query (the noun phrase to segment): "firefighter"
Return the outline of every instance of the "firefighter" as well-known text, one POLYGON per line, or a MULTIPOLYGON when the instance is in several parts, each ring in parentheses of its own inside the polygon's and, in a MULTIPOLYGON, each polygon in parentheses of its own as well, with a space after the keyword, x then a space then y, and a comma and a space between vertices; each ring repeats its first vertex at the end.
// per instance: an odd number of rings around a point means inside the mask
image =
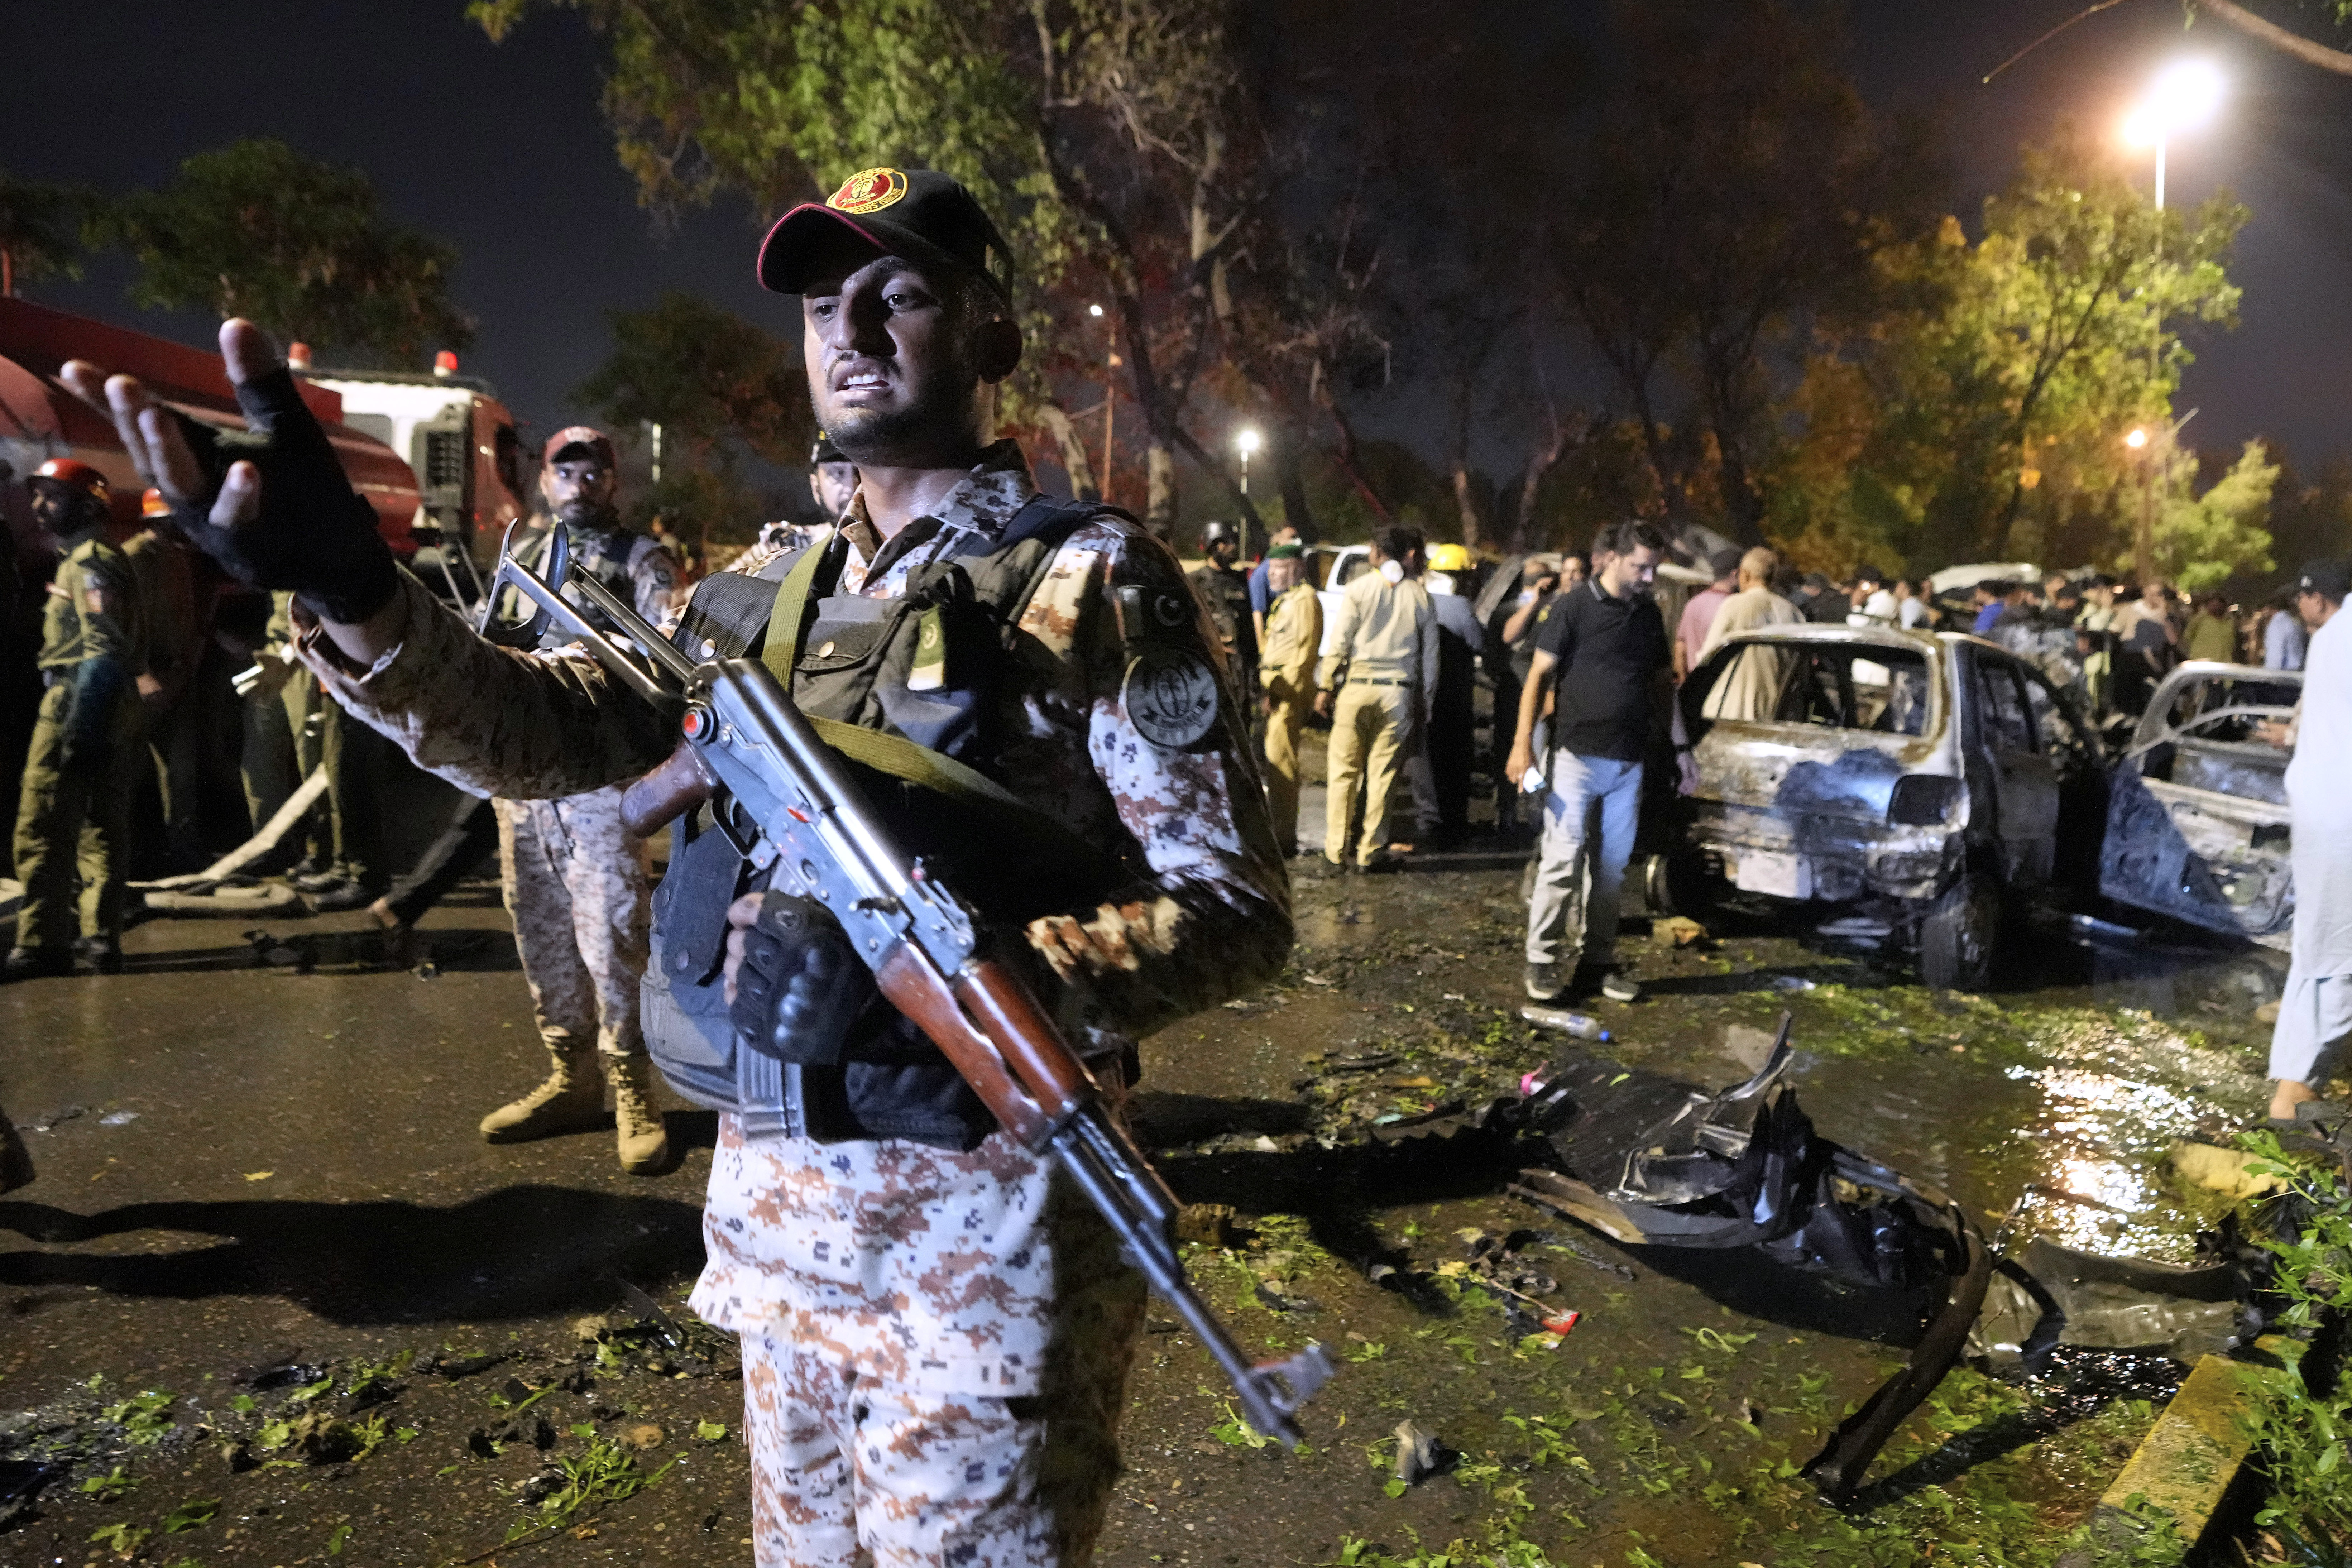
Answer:
POLYGON ((16 942, 0 973, 8 981, 71 973, 77 945, 101 973, 121 970, 128 818, 141 763, 142 699, 162 689, 145 669, 133 572, 122 551, 104 537, 111 503, 107 480, 95 468, 68 458, 44 462, 28 482, 35 517, 65 550, 48 593, 38 666, 45 689, 24 774, 14 846, 16 875, 25 887, 16 942))

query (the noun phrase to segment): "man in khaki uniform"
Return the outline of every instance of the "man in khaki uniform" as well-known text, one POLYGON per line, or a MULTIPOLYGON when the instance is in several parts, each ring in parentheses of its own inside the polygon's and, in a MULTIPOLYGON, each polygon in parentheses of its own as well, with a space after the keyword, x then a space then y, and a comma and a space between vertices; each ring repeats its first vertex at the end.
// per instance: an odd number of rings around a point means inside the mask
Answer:
POLYGON ((1323 618, 1319 595, 1301 579, 1302 548, 1295 542, 1276 545, 1268 554, 1268 585, 1274 596, 1265 616, 1262 665, 1267 719, 1264 750, 1267 792, 1276 837, 1286 858, 1298 854, 1297 828, 1300 789, 1298 743, 1315 697, 1314 672, 1322 640, 1323 618))
POLYGON ((108 484, 97 469, 71 458, 46 461, 28 482, 36 517, 66 548, 50 586, 38 664, 45 689, 24 775, 14 847, 16 875, 25 886, 16 939, 0 976, 9 981, 71 973, 78 924, 84 951, 103 973, 120 970, 129 813, 141 762, 142 697, 156 685, 145 672, 133 571, 121 550, 102 537, 110 507, 108 484))
POLYGON ((1328 794, 1325 858, 1335 868, 1345 868, 1351 819, 1360 795, 1364 818, 1353 864, 1369 873, 1399 864, 1388 852, 1390 804, 1404 756, 1418 743, 1424 685, 1437 660, 1437 618, 1428 594, 1419 581, 1423 541, 1419 531, 1393 524, 1380 531, 1369 549, 1370 569, 1349 584, 1342 595, 1331 656, 1323 673, 1315 710, 1333 719, 1327 777, 1328 794))
POLYGON ((121 546, 134 576, 145 637, 145 663, 160 686, 142 740, 156 770, 164 832, 162 862, 174 872, 195 870, 207 864, 196 805, 208 757, 205 693, 194 687, 194 676, 208 645, 206 619, 199 605, 194 551, 154 521, 169 512, 159 492, 151 489, 142 499, 142 516, 149 523, 121 546))

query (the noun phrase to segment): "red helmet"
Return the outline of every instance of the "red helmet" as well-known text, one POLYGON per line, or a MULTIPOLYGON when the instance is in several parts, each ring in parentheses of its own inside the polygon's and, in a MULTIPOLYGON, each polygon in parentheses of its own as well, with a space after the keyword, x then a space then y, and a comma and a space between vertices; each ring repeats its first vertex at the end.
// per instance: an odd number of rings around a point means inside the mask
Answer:
POLYGON ((171 505, 163 497, 159 488, 151 487, 144 491, 142 498, 142 519, 152 519, 170 516, 172 510, 171 505))
POLYGON ((92 501, 103 507, 110 501, 110 489, 104 476, 92 466, 72 458, 52 458, 40 465, 31 479, 50 480, 79 489, 92 501))

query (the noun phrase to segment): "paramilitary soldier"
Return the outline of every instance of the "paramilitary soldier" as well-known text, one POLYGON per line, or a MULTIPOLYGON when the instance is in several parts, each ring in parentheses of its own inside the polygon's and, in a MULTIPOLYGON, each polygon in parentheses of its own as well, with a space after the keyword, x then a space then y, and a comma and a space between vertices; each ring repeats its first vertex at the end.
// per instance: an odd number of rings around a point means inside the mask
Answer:
POLYGON ((45 461, 28 481, 35 518, 66 550, 50 584, 38 664, 45 689, 26 762, 14 841, 16 872, 24 886, 16 944, 6 957, 0 977, 14 980, 71 973, 77 944, 104 973, 121 969, 130 809, 145 752, 138 742, 143 723, 142 698, 157 685, 145 673, 134 574, 123 552, 102 536, 110 513, 109 484, 96 468, 71 458, 45 461))
MULTIPOLYGON (((1240 718, 1222 700, 1205 629, 1174 558, 1122 514, 1037 495, 1016 447, 994 437, 995 385, 1015 369, 1022 343, 1006 305, 1007 259, 994 226, 961 186, 928 171, 872 170, 787 215, 766 239, 759 274, 771 289, 803 296, 805 355, 817 416, 862 475, 843 527, 820 550, 755 559, 700 584, 674 637, 696 658, 752 654, 786 674, 808 711, 877 731, 870 751, 908 773, 909 759, 945 753, 1020 803, 972 826, 987 791, 932 769, 943 791, 866 769, 870 792, 895 826, 958 879, 1028 963, 1068 1037, 1109 1086, 1121 1082, 1138 1036, 1270 976, 1291 939, 1286 885, 1240 718)), ((981 1106, 918 1034, 868 992, 781 1034, 803 1090, 782 1103, 738 1104, 723 1114, 706 1212, 709 1260, 692 1300, 741 1339, 761 1568, 921 1562, 1009 1567, 1088 1563, 1118 1465, 1115 1439, 1141 1281, 1118 1260, 1108 1232, 1063 1180, 992 1129, 981 1106)), ((185 497, 191 522, 271 574, 300 584, 325 618, 303 640, 339 699, 398 739, 422 764, 477 790, 558 796, 627 778, 671 749, 675 731, 577 651, 518 654, 480 643, 416 584, 397 573, 318 468, 278 458, 278 446, 313 441, 308 419, 256 333, 242 322, 222 339, 252 416, 277 430, 271 455, 292 477, 230 468, 216 503, 194 460, 135 419, 145 395, 125 377, 102 384, 95 370, 68 367, 84 396, 108 395, 119 425, 185 497)), ((765 891, 755 844, 749 862, 707 820, 685 830, 656 897, 647 1038, 677 1084, 708 1086, 709 1064, 776 1036, 837 928, 765 891)))
MULTIPOLYGON (((668 1152, 663 1120, 655 1101, 640 1023, 639 982, 647 960, 650 889, 645 847, 622 826, 618 784, 552 798, 499 798, 497 806, 502 888, 541 1036, 553 1064, 550 1077, 530 1093, 487 1115, 480 1131, 490 1142, 516 1142, 600 1125, 607 1083, 613 1091, 619 1164, 633 1174, 662 1170, 668 1152)), ((598 429, 577 426, 555 433, 545 445, 540 489, 554 520, 541 551, 543 566, 560 533, 572 562, 657 626, 674 615, 677 586, 675 560, 651 537, 623 527, 617 510, 617 466, 614 443, 598 429)))

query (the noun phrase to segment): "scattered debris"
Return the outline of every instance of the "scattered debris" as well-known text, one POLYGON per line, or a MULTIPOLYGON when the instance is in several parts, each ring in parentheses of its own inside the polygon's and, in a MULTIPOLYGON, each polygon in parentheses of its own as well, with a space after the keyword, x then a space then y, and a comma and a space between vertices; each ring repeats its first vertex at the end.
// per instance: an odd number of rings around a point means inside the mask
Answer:
POLYGON ((253 947, 258 964, 267 967, 290 968, 299 973, 308 973, 318 963, 315 940, 307 935, 298 936, 290 941, 281 941, 264 929, 257 928, 243 932, 243 938, 253 947))
POLYGON ((2174 1144, 2167 1157, 2174 1172, 2184 1181, 2236 1198, 2262 1197, 2281 1189, 2284 1184, 2277 1175, 2254 1173, 2250 1168, 2258 1159, 2246 1152, 2186 1142, 2174 1144))
POLYGON ((1334 984, 1332 981, 1310 973, 1303 973, 1301 977, 1305 983, 1320 987, 1328 987, 1334 984))
POLYGON ((78 1119, 87 1113, 84 1108, 77 1104, 67 1106, 47 1114, 16 1125, 21 1131, 46 1134, 65 1122, 78 1119))
POLYGON ((1258 1303, 1276 1312, 1310 1314, 1321 1310, 1321 1304, 1312 1298, 1286 1294, 1276 1281, 1261 1279, 1255 1285, 1254 1295, 1258 1303))
POLYGON ((1691 947, 1706 940, 1708 934, 1705 927, 1697 921, 1684 916, 1669 916, 1653 922, 1653 937, 1663 945, 1676 947, 1691 947))
POLYGON ((461 1357, 437 1356, 418 1369, 448 1380, 455 1380, 473 1376, 509 1360, 509 1352, 497 1352, 461 1357))
POLYGON ((1781 975, 1775 978, 1773 985, 1776 990, 1791 993, 1806 993, 1818 989, 1815 982, 1795 975, 1781 975))
POLYGON ((1443 1445, 1435 1433, 1409 1419, 1399 1423, 1393 1433, 1397 1445, 1395 1473, 1397 1479, 1409 1486, 1447 1470, 1459 1455, 1443 1445))
POLYGON ((2079 935, 2112 942, 2137 942, 2143 934, 2140 931, 2084 914, 2077 913, 2070 916, 2067 923, 2070 929, 2079 935))
POLYGON ((133 1110, 123 1110, 108 1113, 100 1119, 100 1124, 103 1126, 120 1126, 126 1125, 140 1119, 140 1113, 133 1110))
POLYGON ((1240 1230, 1236 1212, 1231 1205, 1217 1204, 1189 1204, 1180 1209, 1174 1222, 1174 1236, 1180 1243, 1194 1243, 1225 1248, 1237 1245, 1240 1230))
POLYGON ((1590 1016, 1564 1009, 1530 1005, 1521 1007, 1519 1016, 1528 1023, 1579 1038, 1604 1043, 1611 1042, 1614 1037, 1597 1019, 1590 1016))

